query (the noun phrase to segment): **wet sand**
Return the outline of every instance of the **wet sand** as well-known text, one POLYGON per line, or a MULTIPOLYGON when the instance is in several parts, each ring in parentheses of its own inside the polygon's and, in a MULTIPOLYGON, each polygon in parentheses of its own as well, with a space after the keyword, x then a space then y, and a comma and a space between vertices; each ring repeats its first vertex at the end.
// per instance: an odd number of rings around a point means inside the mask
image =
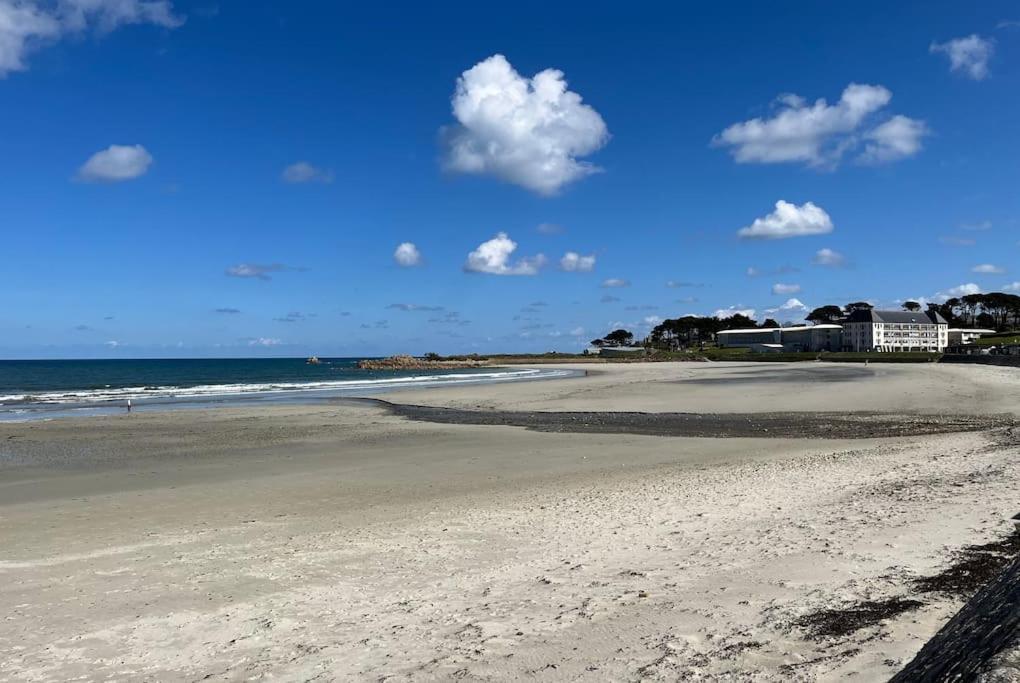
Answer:
POLYGON ((96 679, 233 680, 272 676, 284 680, 610 680, 767 677, 824 680, 887 678, 904 665, 962 604, 963 595, 920 590, 918 579, 943 573, 960 547, 1002 540, 1020 496, 1020 451, 1013 430, 1000 421, 1020 417, 1020 372, 996 367, 893 366, 850 381, 824 382, 825 364, 803 382, 748 381, 749 367, 724 364, 606 365, 590 377, 550 382, 389 394, 389 402, 483 414, 589 411, 605 421, 651 421, 606 413, 704 414, 714 434, 657 436, 616 429, 589 431, 559 427, 544 431, 493 421, 426 421, 374 403, 233 408, 0 425, 0 680, 96 679), (819 613, 918 602, 902 612, 876 612, 842 635, 820 635, 811 625, 819 613), (834 438, 732 431, 745 424, 822 424, 817 413, 842 415, 844 427, 834 438), (904 435, 852 430, 854 420, 912 430, 904 435), (862 409, 890 415, 855 417, 862 409))

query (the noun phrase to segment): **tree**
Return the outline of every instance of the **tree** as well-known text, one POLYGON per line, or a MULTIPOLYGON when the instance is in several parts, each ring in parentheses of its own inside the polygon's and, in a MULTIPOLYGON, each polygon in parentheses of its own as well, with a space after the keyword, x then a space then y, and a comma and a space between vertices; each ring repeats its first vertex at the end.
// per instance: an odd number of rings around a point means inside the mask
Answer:
POLYGON ((634 335, 629 331, 622 329, 618 329, 611 332, 604 337, 604 340, 608 343, 615 346, 625 346, 630 345, 633 341, 634 335))
POLYGON ((843 311, 839 306, 833 305, 826 305, 815 309, 808 314, 805 319, 817 324, 826 323, 834 323, 843 318, 843 311))
POLYGON ((779 322, 771 318, 767 318, 761 325, 762 328, 780 328, 781 326, 779 322))
POLYGON ((755 320, 741 313, 735 313, 735 314, 721 320, 722 328, 720 329, 730 329, 753 328, 758 326, 755 320))
POLYGON ((590 344, 595 347, 599 348, 603 347, 606 343, 604 339, 598 338, 600 339, 597 339, 591 340, 590 344))
POLYGON ((862 301, 848 303, 845 307, 846 314, 850 314, 858 310, 866 310, 864 311, 872 310, 874 307, 868 302, 862 301))
POLYGON ((915 301, 905 301, 902 306, 904 310, 914 312, 920 311, 922 309, 921 304, 915 301))

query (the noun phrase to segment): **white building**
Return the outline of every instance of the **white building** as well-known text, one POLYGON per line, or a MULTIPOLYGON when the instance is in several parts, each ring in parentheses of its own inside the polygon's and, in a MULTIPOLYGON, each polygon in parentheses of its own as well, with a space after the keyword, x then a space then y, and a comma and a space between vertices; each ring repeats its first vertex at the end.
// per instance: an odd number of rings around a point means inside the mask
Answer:
POLYGON ((741 347, 763 352, 775 351, 808 352, 831 351, 840 351, 843 345, 842 338, 842 327, 836 323, 779 328, 756 328, 725 330, 717 333, 717 344, 722 347, 741 347))
POLYGON ((995 330, 987 329, 978 329, 950 328, 948 331, 948 342, 950 346, 954 346, 971 343, 982 336, 995 333, 995 330))
POLYGON ((871 310, 855 310, 843 323, 842 349, 850 351, 907 351, 942 352, 948 345, 948 322, 936 312, 887 311, 871 310))

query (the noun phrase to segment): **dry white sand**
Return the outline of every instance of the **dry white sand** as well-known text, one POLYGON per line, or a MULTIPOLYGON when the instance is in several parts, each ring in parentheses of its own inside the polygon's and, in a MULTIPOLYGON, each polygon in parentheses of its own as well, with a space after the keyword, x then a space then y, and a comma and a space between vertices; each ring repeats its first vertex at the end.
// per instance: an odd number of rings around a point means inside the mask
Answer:
MULTIPOLYGON (((621 435, 540 433, 512 427, 440 425, 404 421, 376 407, 341 405, 176 412, 0 426, 0 679, 25 680, 451 679, 636 680, 787 678, 808 680, 883 679, 900 668, 961 604, 956 598, 914 594, 909 580, 945 566, 949 550, 1001 536, 1020 499, 1020 446, 1000 434, 972 433, 883 440, 699 439, 621 435), (815 639, 795 622, 815 610, 898 596, 918 598, 925 605, 842 638, 815 639)), ((875 410, 1020 414, 1020 373, 1003 367, 870 366, 871 375, 848 379, 843 366, 652 364, 600 366, 600 375, 582 379, 390 394, 387 398, 413 403, 511 409, 688 411, 875 410)))

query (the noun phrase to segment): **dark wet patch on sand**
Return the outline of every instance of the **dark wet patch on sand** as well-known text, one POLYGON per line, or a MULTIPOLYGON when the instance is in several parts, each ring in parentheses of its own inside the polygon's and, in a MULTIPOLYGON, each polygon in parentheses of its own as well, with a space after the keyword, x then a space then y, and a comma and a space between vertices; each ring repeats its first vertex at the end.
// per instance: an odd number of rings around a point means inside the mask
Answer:
POLYGON ((819 368, 810 367, 800 368, 755 368, 751 370, 742 369, 719 377, 694 377, 675 381, 678 384, 711 385, 725 385, 767 383, 798 383, 809 382, 830 383, 847 382, 874 378, 877 374, 874 369, 849 365, 836 367, 826 366, 819 368))
POLYGON ((394 415, 417 421, 445 424, 502 426, 517 426, 543 432, 617 434, 718 438, 777 438, 844 439, 905 437, 935 434, 980 431, 1012 426, 1016 421, 1010 416, 921 415, 904 415, 873 413, 759 413, 747 414, 729 413, 717 414, 618 412, 564 412, 477 410, 398 404, 376 399, 357 399, 375 403, 394 415))

